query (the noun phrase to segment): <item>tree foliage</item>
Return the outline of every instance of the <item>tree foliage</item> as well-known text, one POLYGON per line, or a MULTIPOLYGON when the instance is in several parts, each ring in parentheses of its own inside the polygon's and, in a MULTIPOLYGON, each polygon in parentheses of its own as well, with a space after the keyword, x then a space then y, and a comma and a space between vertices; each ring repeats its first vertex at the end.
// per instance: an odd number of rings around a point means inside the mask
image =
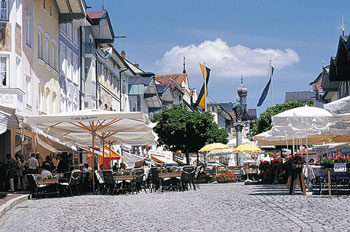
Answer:
POLYGON ((259 118, 255 124, 254 124, 252 129, 251 136, 254 136, 269 130, 272 128, 271 121, 272 116, 293 108, 301 107, 306 105, 311 106, 313 105, 313 101, 308 101, 305 103, 294 101, 289 101, 283 104, 278 104, 275 106, 267 108, 266 112, 261 113, 259 118))
POLYGON ((226 143, 228 142, 227 137, 228 135, 225 129, 220 129, 217 124, 213 120, 213 116, 209 113, 192 112, 178 105, 174 105, 169 109, 164 107, 161 113, 157 114, 153 117, 152 121, 157 123, 154 130, 158 135, 157 145, 159 146, 164 145, 166 149, 173 151, 180 150, 186 152, 196 152, 205 145, 210 143, 217 142, 226 143))

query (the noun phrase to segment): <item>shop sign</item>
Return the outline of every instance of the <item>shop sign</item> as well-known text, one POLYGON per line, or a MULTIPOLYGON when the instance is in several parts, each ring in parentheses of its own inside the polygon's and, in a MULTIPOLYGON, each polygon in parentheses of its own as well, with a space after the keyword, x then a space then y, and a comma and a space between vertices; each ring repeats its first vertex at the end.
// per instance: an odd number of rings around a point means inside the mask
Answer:
POLYGON ((346 163, 334 163, 334 172, 346 172, 346 163))

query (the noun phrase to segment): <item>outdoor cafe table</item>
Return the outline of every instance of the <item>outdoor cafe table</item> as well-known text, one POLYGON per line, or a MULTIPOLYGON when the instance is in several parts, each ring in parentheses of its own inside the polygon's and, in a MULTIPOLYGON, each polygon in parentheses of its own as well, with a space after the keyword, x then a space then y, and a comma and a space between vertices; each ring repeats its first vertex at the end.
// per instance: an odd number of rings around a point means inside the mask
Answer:
POLYGON ((39 185, 44 185, 57 184, 59 183, 59 179, 43 179, 39 180, 36 180, 36 184, 39 185))
POLYGON ((113 180, 117 182, 118 181, 131 181, 135 179, 137 177, 134 175, 119 175, 117 176, 113 176, 113 180))
POLYGON ((172 178, 181 177, 181 173, 179 172, 175 173, 159 173, 159 178, 163 179, 166 178, 172 178))

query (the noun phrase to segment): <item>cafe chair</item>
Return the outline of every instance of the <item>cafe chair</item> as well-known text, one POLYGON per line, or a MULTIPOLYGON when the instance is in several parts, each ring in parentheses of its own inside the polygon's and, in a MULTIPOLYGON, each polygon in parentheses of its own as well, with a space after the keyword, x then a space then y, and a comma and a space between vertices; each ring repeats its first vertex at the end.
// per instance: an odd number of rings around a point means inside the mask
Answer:
POLYGON ((159 170, 158 172, 157 168, 151 168, 150 171, 149 176, 148 180, 149 178, 149 185, 151 193, 152 193, 153 189, 155 192, 159 189, 160 185, 159 170))
POLYGON ((114 187, 115 183, 113 179, 113 175, 112 171, 108 170, 104 170, 106 171, 103 171, 104 184, 104 189, 103 191, 104 193, 108 191, 111 194, 115 193, 114 192, 114 187))
POLYGON ((191 188, 191 184, 193 187, 195 191, 196 189, 196 187, 194 183, 195 169, 194 167, 190 165, 187 165, 183 167, 183 170, 181 178, 182 180, 183 190, 188 190, 188 184, 191 188))
POLYGON ((38 198, 39 194, 42 195, 44 195, 44 191, 47 186, 48 185, 42 184, 36 184, 35 178, 34 174, 27 174, 26 176, 28 181, 29 189, 33 197, 35 193, 36 198, 38 198))

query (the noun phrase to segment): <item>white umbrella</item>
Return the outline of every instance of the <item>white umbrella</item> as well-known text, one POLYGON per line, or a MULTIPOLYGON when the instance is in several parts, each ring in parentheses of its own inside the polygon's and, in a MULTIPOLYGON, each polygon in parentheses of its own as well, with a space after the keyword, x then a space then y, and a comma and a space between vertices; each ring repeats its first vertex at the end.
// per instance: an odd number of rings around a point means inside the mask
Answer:
MULTIPOLYGON (((58 137, 63 134, 67 136, 71 134, 73 136, 77 133, 91 134, 92 156, 92 168, 94 173, 95 165, 95 155, 94 153, 95 141, 97 133, 107 133, 111 136, 119 132, 136 132, 146 130, 149 128, 149 119, 143 112, 120 112, 97 110, 83 110, 79 111, 48 115, 29 115, 24 118, 25 122, 36 127, 53 136, 58 137)), ((94 177, 93 179, 93 187, 94 185, 94 177)))

